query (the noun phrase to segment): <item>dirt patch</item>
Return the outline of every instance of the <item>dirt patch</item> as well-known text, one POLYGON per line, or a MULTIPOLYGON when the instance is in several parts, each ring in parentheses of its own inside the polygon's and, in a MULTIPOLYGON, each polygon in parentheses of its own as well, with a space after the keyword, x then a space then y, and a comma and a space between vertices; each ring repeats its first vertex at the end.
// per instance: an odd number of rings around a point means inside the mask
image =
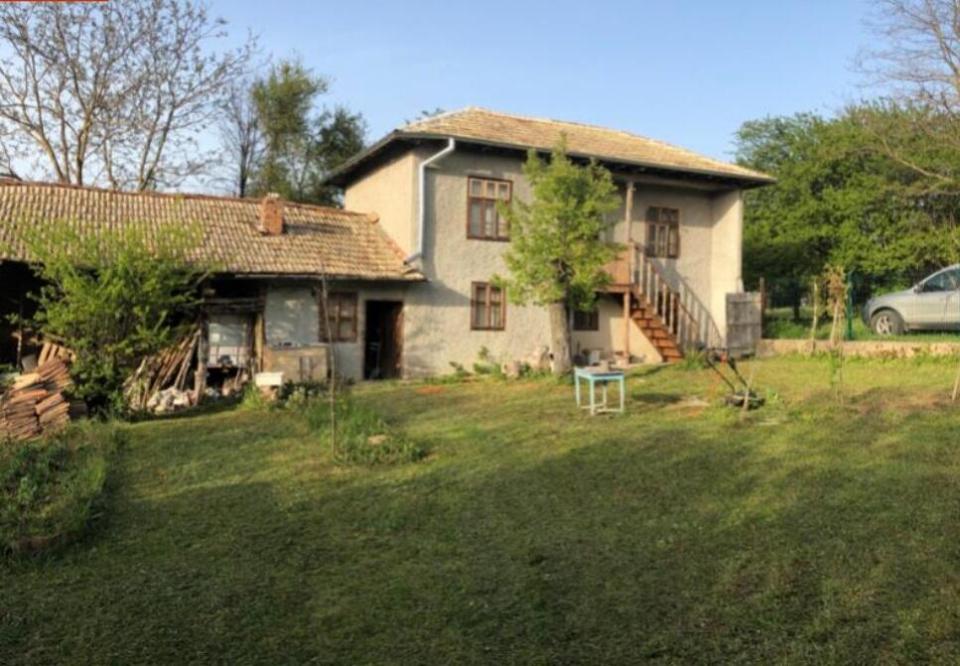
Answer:
POLYGON ((659 406, 670 405, 675 405, 683 401, 683 397, 675 394, 661 393, 644 392, 642 393, 635 393, 633 396, 634 400, 642 404, 659 406))
POLYGON ((862 416, 876 415, 893 412, 901 414, 944 409, 953 405, 946 390, 916 391, 918 390, 904 391, 896 387, 877 387, 849 397, 847 401, 849 407, 862 416))
POLYGON ((426 386, 418 387, 415 391, 416 394, 421 395, 433 395, 440 394, 445 392, 445 388, 443 386, 435 385, 428 385, 426 386))

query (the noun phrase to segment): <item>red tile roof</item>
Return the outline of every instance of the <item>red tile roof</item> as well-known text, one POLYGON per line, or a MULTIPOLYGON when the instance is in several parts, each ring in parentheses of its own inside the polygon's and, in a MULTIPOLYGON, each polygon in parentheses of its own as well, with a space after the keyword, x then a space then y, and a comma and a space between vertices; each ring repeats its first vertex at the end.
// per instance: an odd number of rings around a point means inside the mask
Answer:
POLYGON ((333 208, 283 202, 285 233, 275 236, 262 235, 259 230, 260 200, 211 196, 152 193, 133 193, 46 183, 32 183, 7 180, 0 182, 0 259, 30 261, 28 253, 18 239, 17 227, 61 220, 77 224, 82 231, 96 234, 98 230, 136 224, 155 229, 168 225, 196 224, 204 233, 195 258, 213 265, 217 271, 248 275, 326 276, 345 279, 374 280, 421 280, 423 275, 404 264, 401 251, 371 216, 333 208))

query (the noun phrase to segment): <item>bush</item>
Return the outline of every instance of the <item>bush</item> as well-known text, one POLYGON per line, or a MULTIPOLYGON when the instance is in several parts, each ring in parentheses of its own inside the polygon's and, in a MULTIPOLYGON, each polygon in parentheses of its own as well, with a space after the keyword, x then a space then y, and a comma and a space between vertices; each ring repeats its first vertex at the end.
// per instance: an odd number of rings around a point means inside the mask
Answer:
POLYGON ((498 377, 502 377, 503 375, 500 363, 494 358, 489 350, 486 346, 482 346, 478 353, 478 359, 473 365, 473 370, 476 375, 492 375, 498 377))
POLYGON ((694 350, 685 353, 681 361, 677 364, 680 369, 690 371, 702 370, 708 367, 706 351, 700 350, 694 350))
POLYGON ((71 370, 75 394, 96 411, 124 413, 123 382, 143 359, 172 345, 183 333, 181 324, 191 321, 197 301, 196 288, 205 274, 204 268, 187 260, 203 233, 195 224, 183 227, 166 225, 155 233, 136 222, 93 235, 80 233, 72 221, 63 220, 54 225, 15 225, 14 229, 35 260, 34 269, 43 286, 31 296, 39 306, 32 320, 22 322, 50 339, 66 346, 75 354, 71 370))
POLYGON ((277 399, 277 404, 284 407, 296 409, 301 409, 307 407, 318 398, 326 395, 327 389, 327 382, 312 381, 302 382, 288 382, 283 383, 278 392, 277 399))
MULTIPOLYGON (((334 452, 334 460, 340 464, 373 465, 388 465, 415 462, 425 457, 427 452, 425 447, 408 439, 401 433, 390 427, 374 410, 358 404, 347 395, 338 399, 336 408, 338 449, 334 452)), ((330 408, 327 402, 313 401, 306 412, 310 429, 328 438, 330 426, 330 408)))
POLYGON ((65 543, 82 535, 96 513, 106 482, 111 456, 123 440, 123 431, 113 425, 85 422, 70 425, 66 430, 46 438, 24 442, 0 442, 0 549, 15 553, 30 553, 46 550, 65 543))

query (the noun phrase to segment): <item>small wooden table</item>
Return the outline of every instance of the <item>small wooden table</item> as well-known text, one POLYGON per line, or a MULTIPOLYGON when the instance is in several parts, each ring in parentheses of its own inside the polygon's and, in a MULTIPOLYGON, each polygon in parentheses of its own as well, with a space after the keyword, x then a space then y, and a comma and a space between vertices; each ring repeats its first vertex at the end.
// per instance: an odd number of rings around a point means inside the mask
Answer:
POLYGON ((574 368, 576 402, 579 408, 588 409, 591 415, 599 413, 623 413, 625 402, 625 372, 618 370, 604 370, 588 368, 574 368), (615 382, 619 384, 619 408, 609 407, 607 385, 615 382), (585 380, 588 384, 589 396, 589 404, 584 406, 581 399, 581 380, 585 380), (596 402, 596 384, 600 384, 602 395, 602 402, 596 402))

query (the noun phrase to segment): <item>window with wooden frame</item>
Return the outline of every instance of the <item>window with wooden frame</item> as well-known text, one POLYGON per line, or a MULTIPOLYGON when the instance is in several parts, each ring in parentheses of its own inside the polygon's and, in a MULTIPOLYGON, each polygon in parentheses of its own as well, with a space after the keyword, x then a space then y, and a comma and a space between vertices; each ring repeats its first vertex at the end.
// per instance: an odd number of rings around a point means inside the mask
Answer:
POLYGON ((679 222, 679 210, 674 208, 656 207, 648 207, 646 221, 647 231, 646 254, 651 257, 670 258, 678 258, 680 249, 679 222))
POLYGON ((500 215, 497 209, 498 202, 503 202, 508 206, 512 195, 512 181, 496 179, 475 177, 468 177, 467 237, 471 239, 496 240, 503 241, 509 240, 508 221, 500 215))
POLYGON ((599 331, 599 308, 595 305, 591 311, 574 310, 573 319, 573 330, 578 331, 599 331))
MULTIPOLYGON (((329 330, 334 342, 353 342, 357 341, 358 321, 358 295, 354 292, 330 292, 328 296, 329 311, 327 318, 329 325, 329 330)), ((324 320, 324 304, 322 296, 319 300, 320 326, 319 337, 322 342, 329 342, 327 335, 328 328, 324 320)))
POLYGON ((503 290, 489 283, 474 282, 471 288, 471 330, 501 330, 505 329, 506 309, 506 300, 503 290))

